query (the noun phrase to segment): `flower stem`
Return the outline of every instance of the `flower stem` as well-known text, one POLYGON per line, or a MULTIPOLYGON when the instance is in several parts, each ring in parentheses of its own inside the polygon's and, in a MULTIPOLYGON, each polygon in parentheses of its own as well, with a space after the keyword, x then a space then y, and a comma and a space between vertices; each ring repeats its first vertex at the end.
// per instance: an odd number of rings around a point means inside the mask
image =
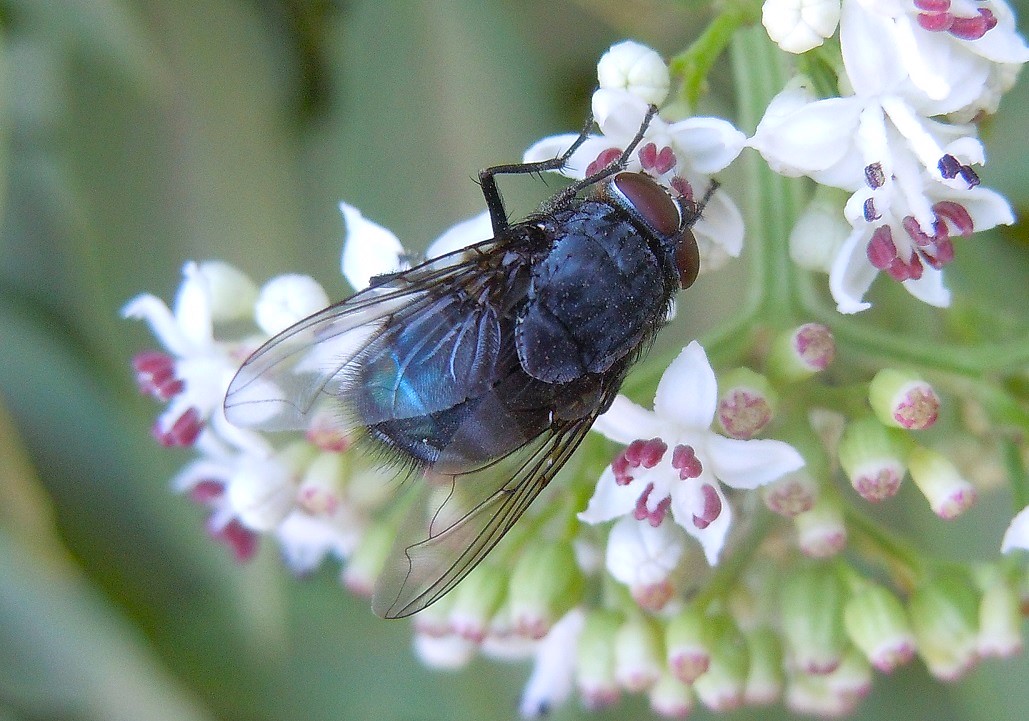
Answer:
POLYGON ((731 42, 736 31, 742 26, 756 22, 760 15, 760 4, 754 0, 732 0, 723 4, 718 14, 707 26, 704 32, 684 51, 670 60, 669 66, 672 73, 682 77, 681 97, 687 102, 690 108, 694 108, 704 89, 705 81, 716 60, 731 42))
POLYGON ((775 517, 770 512, 763 510, 754 515, 754 520, 745 537, 735 547, 734 552, 716 566, 711 576, 692 601, 697 608, 705 610, 715 601, 726 596, 746 568, 770 529, 775 517))
POLYGON ((850 505, 844 505, 844 511, 848 529, 859 535, 857 539, 865 552, 879 561, 890 571, 898 585, 907 590, 913 589, 925 574, 925 564, 919 553, 899 538, 850 505))
MULTIPOLYGON (((795 290, 795 271, 788 254, 788 238, 802 202, 803 185, 776 174, 757 157, 751 154, 744 164, 748 194, 746 206, 747 248, 751 266, 751 285, 745 307, 748 311, 760 311, 763 321, 775 327, 784 328, 792 322, 795 290)), ((772 97, 781 90, 788 77, 788 69, 781 54, 768 39, 762 28, 750 28, 737 33, 733 42, 732 54, 741 126, 748 130, 755 127, 772 97)))

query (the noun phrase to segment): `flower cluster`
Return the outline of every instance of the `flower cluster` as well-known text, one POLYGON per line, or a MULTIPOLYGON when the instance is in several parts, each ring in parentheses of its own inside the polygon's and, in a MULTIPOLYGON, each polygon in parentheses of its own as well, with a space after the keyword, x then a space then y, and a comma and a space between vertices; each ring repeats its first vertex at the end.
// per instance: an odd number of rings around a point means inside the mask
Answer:
MULTIPOLYGON (((1020 613, 1029 603, 1029 575, 1014 550, 1029 549, 1029 507, 1017 515, 1002 542, 1006 557, 971 566, 938 563, 873 520, 877 507, 894 502, 909 475, 925 509, 945 521, 965 513, 989 484, 976 474, 999 452, 984 388, 921 368, 837 340, 832 327, 788 308, 774 314, 760 304, 734 336, 689 343, 661 369, 651 411, 620 394, 596 423, 582 450, 590 459, 551 485, 545 511, 536 508, 460 585, 414 618, 415 651, 426 664, 447 669, 462 666, 479 653, 497 659, 533 659, 519 710, 526 718, 541 715, 576 692, 589 709, 612 705, 623 692, 646 694, 656 714, 682 717, 698 702, 715 711, 782 701, 797 712, 826 716, 846 715, 870 689, 874 670, 887 674, 918 657, 944 682, 958 678, 981 659, 1021 652, 1020 613), (956 433, 947 409, 963 409, 956 433)), ((810 82, 799 76, 772 101, 751 138, 720 118, 680 117, 682 103, 666 104, 672 85, 669 67, 655 52, 633 41, 613 46, 600 61, 592 114, 600 132, 587 137, 558 172, 582 180, 617 158, 636 135, 650 107, 659 107, 629 163, 682 197, 694 198, 749 145, 784 176, 807 175, 822 184, 779 253, 803 268, 827 271, 836 308, 847 315, 868 307, 864 297, 880 270, 931 305, 948 305, 940 269, 955 257, 952 237, 1014 221, 1003 197, 980 186, 973 167, 984 160, 971 118, 991 111, 1028 54, 1003 3, 767 0, 763 19, 771 37, 791 54, 810 50, 839 29, 843 96, 816 98, 810 82)), ((148 294, 126 304, 124 316, 146 320, 165 350, 144 352, 133 360, 141 391, 167 404, 152 430, 161 445, 193 447, 199 456, 182 470, 174 485, 209 510, 208 529, 242 560, 252 557, 260 536, 273 536, 293 570, 304 573, 330 555, 342 563, 341 582, 355 593, 369 595, 392 547, 397 525, 390 502, 395 486, 328 414, 315 416, 302 438, 265 435, 228 424, 221 405, 233 373, 249 354, 278 332, 327 305, 326 293, 307 276, 282 275, 259 288, 241 272, 220 262, 189 263, 173 309, 148 294)), ((409 267, 411 256, 392 233, 341 203, 347 233, 341 271, 358 291, 379 276, 409 267)), ((703 272, 711 272, 743 252, 744 221, 729 191, 711 191, 695 227, 703 272)), ((427 258, 442 256, 493 235, 485 212, 450 229, 428 247, 427 258)), ((561 156, 580 136, 557 134, 529 147, 525 163, 561 156)))
POLYGON ((1001 94, 1012 86, 1019 66, 1029 59, 1029 49, 1015 31, 1012 14, 1003 2, 944 2, 848 0, 810 3, 805 0, 766 0, 762 17, 769 34, 784 50, 795 54, 818 46, 838 28, 843 71, 838 80, 842 97, 816 97, 809 79, 799 76, 770 103, 750 143, 777 172, 792 176, 807 175, 820 184, 851 193, 842 207, 822 201, 808 210, 822 222, 802 217, 791 239, 798 263, 829 272, 831 292, 841 313, 856 313, 871 306, 863 297, 880 272, 901 283, 913 296, 932 305, 946 307, 951 301, 941 271, 955 256, 954 238, 1015 221, 1005 198, 981 185, 973 166, 985 163, 984 149, 970 120, 996 110, 1001 94), (827 233, 840 243, 834 250, 825 249, 826 224, 838 226, 827 233))

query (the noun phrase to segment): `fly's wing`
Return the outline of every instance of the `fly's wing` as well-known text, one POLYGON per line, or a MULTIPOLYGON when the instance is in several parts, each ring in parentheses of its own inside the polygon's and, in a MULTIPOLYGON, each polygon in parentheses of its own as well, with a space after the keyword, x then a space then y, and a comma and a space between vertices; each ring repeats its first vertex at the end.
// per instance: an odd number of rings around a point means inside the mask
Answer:
POLYGON ((428 496, 426 505, 416 507, 408 517, 384 569, 377 582, 373 600, 373 611, 384 618, 400 618, 416 613, 443 596, 465 577, 493 548, 564 465, 581 442, 595 419, 596 413, 583 418, 556 423, 532 440, 504 456, 473 469, 448 473, 430 470, 420 491, 428 496))
MULTIPOLYGON (((456 362, 476 369, 472 376, 480 379, 491 360, 486 354, 496 345, 492 338, 499 333, 486 310, 479 315, 474 307, 467 306, 466 317, 454 317, 452 296, 467 284, 479 281, 481 257, 496 251, 499 243, 493 239, 414 267, 315 314, 276 335, 246 360, 229 385, 224 404, 226 416, 234 425, 272 431, 305 429, 320 402, 345 395, 363 351, 379 336, 394 329, 415 324, 451 323, 450 330, 438 330, 434 349, 449 341, 456 350, 456 362), (487 335, 490 340, 481 343, 478 333, 487 335), (445 306, 447 315, 438 311, 445 306)), ((407 365, 413 370, 425 366, 417 357, 411 357, 407 365)), ((452 369, 454 379, 465 377, 462 368, 452 369)))

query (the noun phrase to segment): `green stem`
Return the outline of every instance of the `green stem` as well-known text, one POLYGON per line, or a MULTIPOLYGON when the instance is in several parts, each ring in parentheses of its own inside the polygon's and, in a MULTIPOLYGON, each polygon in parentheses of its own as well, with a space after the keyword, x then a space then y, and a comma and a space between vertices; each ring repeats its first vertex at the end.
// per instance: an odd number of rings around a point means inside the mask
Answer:
POLYGON ((1029 473, 1023 460, 1018 444, 1012 438, 1003 438, 1000 443, 1003 460, 1007 470, 1012 490, 1014 510, 1016 514, 1029 504, 1029 473))
POLYGON ((762 510, 754 515, 754 520, 744 539, 736 545, 736 550, 716 566, 712 575, 697 594, 692 602, 699 609, 706 610, 717 600, 725 597, 735 584, 754 556, 771 527, 775 516, 770 512, 762 510))
POLYGON ((844 511, 848 529, 857 533, 868 548, 872 550, 870 554, 896 576, 899 584, 911 589, 924 577, 926 570, 923 558, 916 550, 899 538, 850 505, 844 505, 844 511))
MULTIPOLYGON (((748 315, 759 313, 763 321, 777 328, 784 328, 794 320, 795 270, 788 253, 788 238, 802 202, 803 185, 776 174, 754 154, 748 154, 743 163, 748 193, 745 203, 747 250, 750 259, 751 281, 744 313, 748 315)), ((761 27, 738 32, 733 42, 732 55, 740 124, 745 129, 755 128, 772 97, 781 90, 790 74, 781 53, 769 40, 761 27)))
POLYGON ((681 98, 685 100, 690 108, 694 108, 703 91, 707 76, 716 61, 732 40, 737 30, 745 25, 755 23, 760 16, 760 4, 754 0, 733 0, 724 4, 717 15, 708 25, 702 34, 684 51, 670 60, 669 67, 673 74, 682 77, 681 98))

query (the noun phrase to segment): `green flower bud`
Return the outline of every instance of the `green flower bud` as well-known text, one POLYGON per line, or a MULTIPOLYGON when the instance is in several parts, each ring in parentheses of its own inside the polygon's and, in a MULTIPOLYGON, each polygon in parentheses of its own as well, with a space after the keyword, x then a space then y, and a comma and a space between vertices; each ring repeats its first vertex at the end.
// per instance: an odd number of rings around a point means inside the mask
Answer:
POLYGON ((451 594, 454 598, 450 616, 450 624, 454 633, 477 643, 481 643, 490 627, 490 623, 505 599, 507 590, 507 573, 496 567, 487 563, 478 566, 465 578, 451 594))
POLYGON ((309 464, 297 491, 297 502, 307 513, 314 515, 331 516, 336 512, 341 501, 341 481, 344 470, 343 457, 337 453, 321 453, 309 464))
POLYGON ((719 396, 716 413, 718 423, 727 436, 739 439, 749 439, 755 437, 772 420, 777 400, 775 392, 765 377, 747 368, 737 368, 723 375, 719 380, 719 396))
POLYGON ((848 424, 841 439, 838 450, 840 463, 855 490, 864 498, 872 502, 879 502, 896 494, 906 471, 905 460, 905 440, 898 430, 886 427, 874 418, 866 417, 848 424))
POLYGON ((624 622, 616 634, 615 639, 616 679, 621 686, 629 691, 638 692, 645 690, 657 682, 664 668, 664 650, 660 631, 652 621, 640 614, 636 614, 624 622))
POLYGON ((825 558, 836 554, 846 546, 847 532, 842 510, 839 500, 829 494, 821 494, 811 509, 792 517, 797 536, 797 544, 802 553, 812 558, 825 558))
POLYGON ((695 703, 695 695, 691 686, 683 682, 666 670, 651 688, 649 695, 651 708, 656 714, 669 718, 684 718, 693 710, 695 703))
POLYGON ((583 629, 579 637, 577 648, 576 681, 585 706, 590 709, 598 709, 615 703, 619 697, 619 688, 616 678, 615 638, 622 624, 621 614, 608 610, 596 610, 587 613, 583 629))
POLYGON ((749 664, 744 695, 747 704, 756 706, 767 705, 775 702, 782 695, 783 685, 783 660, 781 644, 777 635, 769 627, 762 627, 749 632, 746 637, 749 654, 749 664))
POLYGON ((884 425, 910 430, 921 430, 931 427, 937 420, 940 408, 940 400, 931 385, 913 373, 887 368, 878 372, 871 382, 869 389, 869 399, 872 409, 884 425))
POLYGON ((915 638, 903 606, 899 599, 887 589, 874 583, 868 583, 859 590, 847 601, 844 611, 845 628, 851 640, 877 669, 888 674, 899 666, 908 662, 913 658, 916 650, 915 638))
POLYGON ((977 625, 979 600, 969 580, 960 574, 955 572, 939 575, 918 588, 909 599, 908 608, 920 655, 933 675, 944 681, 954 681, 961 677, 973 666, 977 659, 978 630, 977 625))
POLYGON ((387 558, 394 544, 396 528, 392 525, 384 523, 374 523, 365 531, 353 553, 348 558, 341 576, 344 587, 359 596, 371 597, 376 580, 383 569, 387 558))
POLYGON ((543 638, 555 622, 575 605, 581 597, 584 581, 581 571, 576 563, 574 550, 570 543, 560 541, 529 545, 518 560, 511 574, 509 590, 511 616, 516 632, 530 638, 543 638))
POLYGON ((761 487, 760 491, 766 506, 776 514, 789 518, 794 517, 801 513, 811 510, 819 494, 818 484, 806 467, 787 474, 761 487))
POLYGON ((846 639, 843 626, 844 584, 835 567, 827 564, 806 564, 785 579, 781 589, 780 602, 784 637, 791 656, 798 668, 805 672, 815 674, 829 674, 839 666, 846 648, 846 639))
POLYGON ((998 577, 986 586, 979 604, 979 633, 978 646, 979 654, 984 657, 1011 657, 1021 653, 1023 646, 1021 631, 1022 623, 1021 603, 1016 588, 1006 578, 998 577))
POLYGON ((908 464, 912 479, 929 502, 931 508, 939 517, 949 520, 955 518, 974 504, 977 496, 975 488, 963 478, 954 464, 942 454, 927 448, 917 447, 911 451, 908 464))
POLYGON ((769 373, 772 377, 788 382, 799 381, 825 369, 833 360, 835 353, 835 341, 829 328, 817 323, 809 323, 782 334, 773 340, 767 363, 769 373))
POLYGON ((710 631, 712 640, 710 664, 708 670, 693 682, 694 689, 702 703, 712 710, 725 711, 739 708, 743 704, 749 664, 747 644, 743 635, 729 617, 724 614, 710 618, 710 631))
POLYGON ((710 629, 710 618, 693 606, 687 606, 669 621, 666 630, 665 646, 667 650, 667 662, 672 674, 682 682, 690 684, 709 669, 712 639, 710 629))

